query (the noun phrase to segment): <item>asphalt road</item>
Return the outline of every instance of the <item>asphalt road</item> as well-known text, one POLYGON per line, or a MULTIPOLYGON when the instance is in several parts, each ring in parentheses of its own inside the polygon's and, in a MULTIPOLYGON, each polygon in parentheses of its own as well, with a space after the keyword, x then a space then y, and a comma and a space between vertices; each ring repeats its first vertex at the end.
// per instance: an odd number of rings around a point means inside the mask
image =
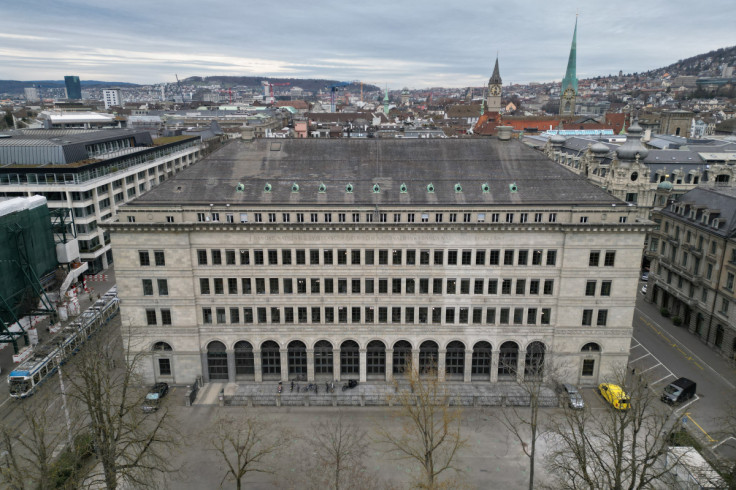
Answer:
POLYGON ((637 292, 638 296, 633 325, 634 329, 629 360, 630 368, 636 368, 636 373, 645 376, 653 390, 659 392, 668 384, 680 377, 685 377, 697 382, 696 398, 674 408, 683 418, 683 422, 711 448, 715 448, 724 456, 736 456, 736 441, 724 428, 723 418, 729 414, 729 410, 734 410, 736 398, 736 365, 721 356, 684 328, 675 326, 669 318, 662 317, 657 306, 646 302, 642 294, 637 292))

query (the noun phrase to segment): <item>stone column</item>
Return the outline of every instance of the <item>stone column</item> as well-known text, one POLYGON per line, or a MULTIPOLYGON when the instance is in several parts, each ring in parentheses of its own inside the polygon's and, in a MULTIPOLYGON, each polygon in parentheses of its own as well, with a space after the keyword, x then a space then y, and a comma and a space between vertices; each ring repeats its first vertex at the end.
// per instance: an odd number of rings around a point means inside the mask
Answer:
POLYGON ((341 350, 338 348, 333 348, 333 379, 340 382, 341 369, 340 354, 341 350))
POLYGON ((386 348, 385 351, 385 373, 386 381, 389 382, 393 381, 393 349, 386 348))
POLYGON ((307 378, 308 382, 314 382, 315 369, 314 362, 314 349, 307 349, 307 378))
POLYGON ((254 363, 254 382, 262 382, 262 358, 260 349, 253 349, 254 363))
POLYGON ((490 380, 493 384, 498 381, 498 367, 499 363, 500 351, 498 350, 493 350, 492 355, 490 371, 490 380))
POLYGON ((411 359, 413 375, 418 376, 419 372, 419 359, 420 349, 416 348, 418 349, 412 349, 411 353, 412 357, 411 359))
POLYGON ((522 351, 519 351, 519 354, 517 360, 517 381, 519 382, 523 381, 524 377, 525 357, 525 351, 522 355, 522 351))
POLYGON ((288 348, 280 348, 280 353, 281 375, 281 381, 288 381, 289 379, 288 353, 288 348))
POLYGON ((228 378, 228 382, 232 383, 235 382, 235 356, 233 350, 227 350, 227 356, 228 378))
POLYGON ((446 350, 440 349, 438 352, 437 373, 437 377, 438 381, 445 381, 446 375, 446 350))
POLYGON ((366 382, 367 378, 367 349, 359 349, 359 381, 362 383, 366 382))
POLYGON ((466 349, 464 359, 464 382, 467 383, 472 381, 472 361, 473 349, 466 349))
POLYGON ((207 353, 206 351, 202 351, 200 352, 202 371, 202 379, 204 383, 208 383, 210 381, 209 376, 207 357, 207 353))

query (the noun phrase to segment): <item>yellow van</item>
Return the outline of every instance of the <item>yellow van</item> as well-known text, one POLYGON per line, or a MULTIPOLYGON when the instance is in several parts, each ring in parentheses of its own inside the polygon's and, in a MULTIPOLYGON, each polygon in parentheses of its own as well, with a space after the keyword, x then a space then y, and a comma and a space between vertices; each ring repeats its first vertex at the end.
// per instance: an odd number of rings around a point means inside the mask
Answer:
POLYGON ((606 383, 601 383, 598 388, 599 392, 605 400, 618 410, 628 410, 630 406, 630 400, 622 388, 618 385, 606 383))

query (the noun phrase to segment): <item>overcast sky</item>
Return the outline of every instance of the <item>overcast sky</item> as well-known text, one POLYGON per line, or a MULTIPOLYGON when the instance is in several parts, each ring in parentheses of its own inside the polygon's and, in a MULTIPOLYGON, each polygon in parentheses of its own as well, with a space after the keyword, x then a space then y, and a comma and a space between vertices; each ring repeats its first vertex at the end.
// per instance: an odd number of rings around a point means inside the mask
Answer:
POLYGON ((498 50, 503 84, 560 80, 565 71, 578 6, 579 10, 577 57, 578 78, 657 68, 693 55, 736 44, 736 0, 604 0, 579 1, 579 5, 565 0, 515 0, 334 1, 166 0, 81 0, 63 1, 3 0, 0 39, 0 79, 20 80, 59 79, 72 74, 84 79, 141 83, 174 82, 174 76, 238 75, 319 78, 362 81, 392 88, 459 87, 486 84, 498 50))

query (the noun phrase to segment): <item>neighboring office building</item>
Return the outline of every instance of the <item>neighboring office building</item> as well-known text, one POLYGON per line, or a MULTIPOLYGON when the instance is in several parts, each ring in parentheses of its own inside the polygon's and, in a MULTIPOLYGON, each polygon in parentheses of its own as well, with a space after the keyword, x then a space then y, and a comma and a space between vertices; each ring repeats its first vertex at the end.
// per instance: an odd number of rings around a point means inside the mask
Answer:
POLYGON ((651 261, 647 299, 668 310, 671 316, 679 318, 685 328, 722 354, 736 360, 736 296, 733 291, 736 286, 736 189, 716 187, 691 190, 662 210, 654 213, 653 217, 658 223, 658 228, 650 232, 646 254, 651 261))
POLYGON ((636 119, 629 129, 625 143, 619 146, 589 138, 576 137, 566 138, 560 135, 551 135, 544 147, 545 155, 576 173, 585 177, 614 196, 638 207, 640 216, 647 219, 652 209, 666 207, 668 199, 700 186, 736 186, 736 181, 733 163, 736 159, 736 145, 726 142, 701 140, 696 144, 691 141, 690 149, 672 150, 655 150, 645 148, 641 143, 642 130, 636 119))
POLYGON ((636 220, 634 209, 516 141, 431 139, 422 141, 390 139, 323 140, 312 139, 235 141, 197 165, 120 209, 118 222, 108 226, 114 245, 118 290, 124 304, 123 323, 135 329, 132 354, 149 353, 152 361, 141 366, 145 379, 185 384, 202 375, 205 381, 275 381, 304 376, 309 380, 353 379, 387 381, 402 375, 409 360, 417 370, 437 366, 441 378, 459 381, 513 381, 536 356, 551 355, 565 380, 591 386, 612 377, 627 364, 641 255, 649 222, 636 220))
POLYGON ((71 208, 73 212, 82 260, 89 263, 89 268, 92 273, 105 269, 112 263, 109 234, 100 227, 114 218, 118 207, 154 187, 199 159, 201 150, 199 138, 181 137, 172 139, 169 143, 156 145, 147 131, 118 130, 99 131, 57 130, 23 130, 6 132, 10 137, 0 139, 0 197, 22 197, 43 194, 47 199, 49 208, 71 208))
POLYGON ((44 111, 39 114, 38 119, 43 123, 44 129, 94 129, 117 128, 125 127, 126 122, 124 118, 109 114, 85 111, 80 112, 52 111, 44 111))
POLYGON ((120 89, 103 89, 103 100, 105 105, 105 109, 109 109, 111 107, 122 107, 121 101, 122 101, 121 93, 120 89))
POLYGON ((65 86, 68 99, 72 99, 77 100, 82 99, 81 88, 81 84, 80 80, 78 76, 64 76, 65 86))

